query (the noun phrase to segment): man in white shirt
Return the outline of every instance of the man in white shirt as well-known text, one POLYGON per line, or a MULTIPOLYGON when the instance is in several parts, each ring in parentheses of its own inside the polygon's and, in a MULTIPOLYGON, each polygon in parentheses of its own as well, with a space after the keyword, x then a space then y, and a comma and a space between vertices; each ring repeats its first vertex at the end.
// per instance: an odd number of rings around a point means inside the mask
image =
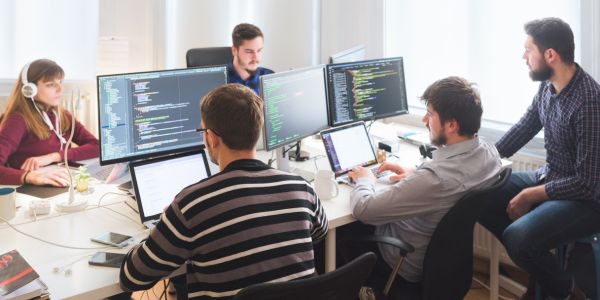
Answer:
MULTIPOLYGON (((422 120, 429 131, 431 143, 438 147, 431 160, 424 163, 417 168, 406 168, 394 163, 383 163, 378 172, 388 170, 397 173, 390 178, 396 184, 383 190, 375 191, 375 178, 369 169, 358 167, 348 174, 357 185, 351 194, 351 205, 353 209, 353 216, 361 222, 375 226, 372 230, 379 235, 400 237, 414 246, 416 251, 407 255, 398 273, 402 280, 412 283, 417 283, 421 280, 424 255, 432 234, 440 220, 455 203, 469 191, 488 187, 497 181, 501 166, 500 156, 493 145, 480 140, 477 135, 481 122, 482 109, 479 92, 466 80, 459 77, 449 77, 437 81, 427 88, 421 98, 428 108, 422 120)), ((380 245, 378 250, 388 266, 393 266, 399 258, 399 249, 390 246, 380 245)))

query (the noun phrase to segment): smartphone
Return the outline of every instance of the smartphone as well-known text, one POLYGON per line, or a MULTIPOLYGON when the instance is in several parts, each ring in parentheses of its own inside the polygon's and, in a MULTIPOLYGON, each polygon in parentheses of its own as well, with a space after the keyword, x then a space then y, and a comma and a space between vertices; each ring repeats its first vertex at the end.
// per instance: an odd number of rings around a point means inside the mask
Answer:
POLYGON ((102 252, 97 252, 90 258, 88 262, 90 265, 105 266, 109 267, 120 268, 121 264, 127 254, 118 253, 102 252))
MULTIPOLYGON (((85 164, 76 162, 73 162, 69 161, 69 168, 76 169, 77 169, 82 166, 85 166, 85 164)), ((58 162, 58 166, 63 166, 65 165, 64 161, 59 163, 58 162)))
POLYGON ((129 243, 133 242, 133 237, 131 236, 112 232, 108 232, 103 234, 96 237, 91 238, 92 241, 120 248, 126 247, 129 243))

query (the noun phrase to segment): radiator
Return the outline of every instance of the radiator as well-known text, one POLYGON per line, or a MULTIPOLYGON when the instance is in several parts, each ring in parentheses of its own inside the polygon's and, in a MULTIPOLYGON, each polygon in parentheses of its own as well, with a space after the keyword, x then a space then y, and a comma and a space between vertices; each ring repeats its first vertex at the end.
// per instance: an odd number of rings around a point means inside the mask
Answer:
MULTIPOLYGON (((491 254, 492 241, 493 235, 486 230, 483 226, 476 224, 474 231, 474 239, 473 243, 474 249, 474 254, 479 257, 490 258, 491 254)), ((510 158, 512 165, 513 172, 535 170, 542 166, 545 162, 544 160, 539 158, 520 154, 516 154, 510 158)), ((505 249, 501 245, 500 254, 500 261, 503 263, 514 265, 508 256, 505 249)))

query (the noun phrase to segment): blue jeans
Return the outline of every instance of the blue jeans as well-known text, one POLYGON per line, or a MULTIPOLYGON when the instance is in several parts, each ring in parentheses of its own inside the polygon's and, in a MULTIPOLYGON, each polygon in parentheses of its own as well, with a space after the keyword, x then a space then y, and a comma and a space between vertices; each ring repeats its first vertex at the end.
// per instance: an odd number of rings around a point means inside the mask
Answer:
POLYGON ((509 201, 525 188, 539 185, 534 172, 517 172, 512 174, 508 182, 487 205, 480 218, 479 222, 499 239, 504 244, 511 259, 520 267, 528 272, 540 285, 549 296, 556 298, 564 298, 569 295, 573 279, 572 275, 563 270, 557 258, 549 251, 552 249, 598 232, 600 232, 600 212, 594 209, 590 203, 573 200, 546 200, 516 221, 509 220, 506 210, 509 201))

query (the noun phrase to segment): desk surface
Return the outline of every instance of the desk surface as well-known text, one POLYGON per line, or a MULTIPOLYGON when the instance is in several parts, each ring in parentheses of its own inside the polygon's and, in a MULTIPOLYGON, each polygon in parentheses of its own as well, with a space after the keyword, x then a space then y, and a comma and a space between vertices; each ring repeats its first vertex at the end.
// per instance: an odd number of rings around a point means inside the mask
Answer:
MULTIPOLYGON (((10 221, 17 229, 47 241, 65 245, 94 249, 69 249, 48 244, 22 234, 11 228, 6 224, 0 222, 0 254, 16 248, 40 275, 42 280, 47 284, 52 298, 59 299, 78 299, 103 298, 121 292, 118 281, 118 269, 88 265, 88 258, 97 251, 124 252, 129 250, 106 247, 90 241, 90 238, 107 231, 112 231, 134 236, 137 243, 148 234, 148 230, 140 223, 138 214, 125 204, 128 197, 118 190, 115 184, 104 184, 96 183, 92 185, 94 192, 85 196, 78 196, 88 198, 88 207, 85 211, 65 214, 56 212, 53 207, 51 214, 42 216, 35 220, 29 215, 28 204, 34 197, 18 194, 17 201, 18 208, 16 217, 10 221), (64 270, 71 267, 71 275, 65 275, 64 270), (102 196, 101 207, 96 206, 102 196), (57 267, 61 272, 54 272, 57 267), (122 195, 110 194, 106 193, 117 193, 122 195)), ((329 228, 334 228, 356 221, 352 216, 348 200, 351 188, 341 184, 338 197, 322 202, 329 221, 329 228)), ((291 171, 298 169, 315 172, 315 165, 320 169, 331 169, 324 153, 321 140, 310 138, 304 141, 304 149, 310 152, 313 159, 300 163, 290 162, 291 171)), ((398 155, 400 164, 413 165, 419 161, 419 154, 416 146, 402 143, 398 155)), ((259 151, 259 159, 266 161, 271 157, 271 153, 259 151)), ((68 194, 62 194, 47 200, 54 202, 65 199, 68 194)))

